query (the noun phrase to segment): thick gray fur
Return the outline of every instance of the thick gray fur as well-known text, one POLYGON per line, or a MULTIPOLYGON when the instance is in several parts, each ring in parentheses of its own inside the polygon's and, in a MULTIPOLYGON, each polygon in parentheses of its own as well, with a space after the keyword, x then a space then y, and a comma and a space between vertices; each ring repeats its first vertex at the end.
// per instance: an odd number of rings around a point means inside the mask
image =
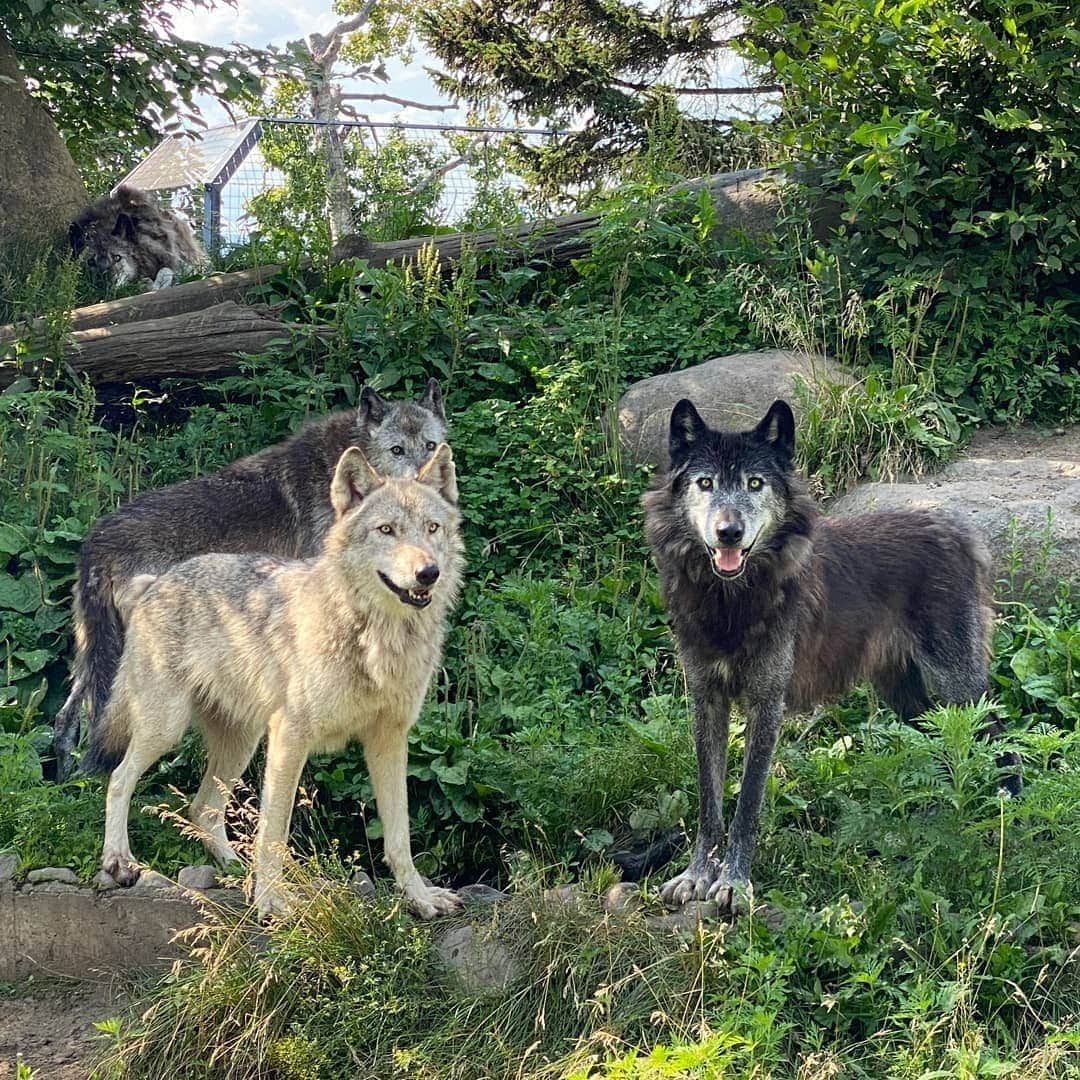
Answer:
POLYGON ((155 290, 171 284, 175 275, 186 270, 209 271, 210 261, 187 221, 170 210, 163 208, 151 194, 131 187, 120 186, 116 191, 93 202, 69 228, 69 241, 74 252, 82 256, 89 266, 118 286, 137 281, 149 282, 155 290))
POLYGON ((328 493, 335 466, 345 448, 357 445, 377 472, 388 477, 413 477, 446 435, 447 425, 439 383, 433 378, 417 401, 391 401, 364 387, 358 409, 341 411, 307 424, 287 440, 237 461, 219 472, 144 493, 99 520, 90 530, 81 549, 73 600, 73 619, 76 650, 71 690, 53 725, 58 775, 68 776, 84 701, 92 723, 106 704, 124 644, 124 622, 121 612, 127 586, 137 574, 159 574, 179 562, 200 554, 253 552, 304 559, 317 553, 334 517, 328 493))

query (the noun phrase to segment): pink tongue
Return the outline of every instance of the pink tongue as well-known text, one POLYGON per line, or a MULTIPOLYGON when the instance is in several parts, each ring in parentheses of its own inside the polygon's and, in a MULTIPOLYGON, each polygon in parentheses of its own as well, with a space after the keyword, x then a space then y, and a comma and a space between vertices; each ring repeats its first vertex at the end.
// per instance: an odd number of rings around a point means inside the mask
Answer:
POLYGON ((714 551, 713 556, 713 564, 718 570, 725 571, 733 571, 739 569, 742 561, 742 552, 740 549, 728 548, 719 548, 714 551))

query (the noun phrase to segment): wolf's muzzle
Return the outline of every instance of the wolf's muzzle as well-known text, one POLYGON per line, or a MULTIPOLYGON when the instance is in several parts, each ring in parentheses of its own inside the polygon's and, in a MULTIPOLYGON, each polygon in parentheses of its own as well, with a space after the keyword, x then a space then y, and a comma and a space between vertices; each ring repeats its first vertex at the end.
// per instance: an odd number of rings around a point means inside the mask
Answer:
MULTIPOLYGON (((420 583, 427 587, 404 589, 398 586, 386 575, 380 571, 378 575, 380 579, 389 590, 394 593, 401 602, 415 608, 424 608, 432 601, 430 587, 439 576, 438 567, 433 564, 429 564, 421 569, 427 571, 435 571, 430 581, 420 583)), ((420 571, 415 575, 420 581, 420 571)))

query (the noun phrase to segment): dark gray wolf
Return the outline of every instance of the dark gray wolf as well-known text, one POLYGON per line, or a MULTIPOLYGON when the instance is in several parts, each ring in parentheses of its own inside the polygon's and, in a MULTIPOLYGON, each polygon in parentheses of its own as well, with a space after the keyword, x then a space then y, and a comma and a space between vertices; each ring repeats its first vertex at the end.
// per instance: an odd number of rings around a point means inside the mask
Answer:
POLYGON ((73 617, 76 652, 70 694, 53 722, 58 775, 68 776, 83 701, 88 701, 91 720, 99 716, 107 700, 123 646, 123 622, 119 609, 129 582, 138 574, 159 574, 185 559, 211 552, 233 553, 254 552, 302 559, 316 554, 335 516, 327 493, 335 465, 348 445, 360 447, 379 474, 398 477, 414 475, 446 437, 447 425, 439 384, 433 378, 417 401, 388 401, 369 388, 363 388, 358 409, 341 411, 307 424, 287 440, 236 462, 217 473, 144 493, 98 521, 89 531, 81 549, 73 598, 73 617))
POLYGON ((208 767, 191 811, 211 854, 225 862, 235 858, 224 828, 225 800, 265 733, 267 740, 266 766, 253 859, 255 901, 261 915, 286 913, 289 899, 282 882, 282 858, 300 772, 311 752, 336 750, 357 738, 363 746, 385 835, 385 858, 413 910, 426 919, 455 908, 456 894, 423 884, 411 858, 406 787, 407 740, 441 656, 446 620, 458 593, 463 566, 463 546, 457 529, 456 486, 451 449, 443 442, 414 479, 389 479, 376 474, 357 447, 345 449, 326 488, 335 518, 321 554, 309 560, 283 560, 261 555, 203 555, 180 564, 158 577, 139 575, 129 587, 127 637, 110 699, 100 722, 91 727, 87 770, 114 768, 108 788, 102 867, 122 884, 130 884, 140 873, 129 848, 127 821, 131 796, 141 774, 178 741, 196 716, 206 731, 208 767))
POLYGON ((140 280, 148 282, 153 290, 171 285, 175 275, 187 269, 206 271, 210 268, 210 261, 186 220, 170 210, 162 208, 150 193, 121 185, 116 191, 93 202, 69 228, 69 241, 73 252, 82 256, 90 267, 109 279, 117 286, 140 280))
POLYGON ((856 681, 867 680, 904 719, 927 710, 931 694, 948 703, 972 703, 987 690, 992 612, 990 558, 980 538, 952 517, 917 511, 883 512, 840 520, 822 519, 793 469, 795 426, 790 406, 778 400, 754 430, 730 433, 709 429, 689 400, 676 404, 670 422, 670 468, 643 497, 647 537, 659 569, 660 585, 693 701, 700 798, 699 829, 688 869, 662 886, 662 899, 671 904, 712 897, 729 912, 745 902, 762 798, 785 706, 801 711, 846 692, 856 681), (744 771, 726 846, 722 811, 730 705, 740 701, 747 721, 744 771))

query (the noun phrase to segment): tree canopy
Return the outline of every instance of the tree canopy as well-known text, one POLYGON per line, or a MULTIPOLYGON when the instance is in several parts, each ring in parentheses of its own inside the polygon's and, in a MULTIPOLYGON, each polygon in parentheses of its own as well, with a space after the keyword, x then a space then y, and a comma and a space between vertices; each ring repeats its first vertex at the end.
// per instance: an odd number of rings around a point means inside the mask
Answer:
POLYGON ((264 53, 242 46, 218 47, 182 38, 174 32, 174 15, 186 9, 213 9, 216 0, 9 0, 0 6, 0 35, 10 41, 27 77, 31 93, 46 107, 92 189, 96 172, 114 175, 130 164, 132 154, 156 142, 161 136, 202 122, 195 99, 205 94, 227 99, 258 92, 264 53))

